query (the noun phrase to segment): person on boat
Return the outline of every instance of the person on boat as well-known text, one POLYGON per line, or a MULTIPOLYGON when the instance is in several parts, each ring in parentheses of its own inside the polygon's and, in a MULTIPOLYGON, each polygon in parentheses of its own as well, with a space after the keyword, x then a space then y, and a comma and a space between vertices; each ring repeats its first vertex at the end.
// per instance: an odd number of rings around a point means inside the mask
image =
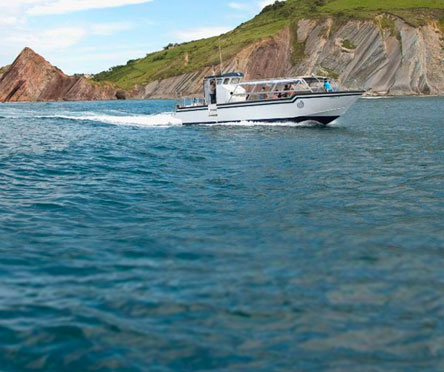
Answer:
MULTIPOLYGON (((279 91, 278 98, 284 98, 286 97, 286 93, 280 92, 279 91)), ((283 91, 287 91, 288 89, 288 85, 285 85, 283 89, 283 91)))
POLYGON ((333 90, 329 81, 327 80, 325 80, 324 83, 324 87, 326 92, 332 92, 333 90))
MULTIPOLYGON (((284 87, 284 91, 287 92, 291 89, 290 88, 288 84, 287 83, 284 87)), ((288 93, 283 93, 282 98, 288 98, 288 93)))
POLYGON ((288 97, 293 98, 296 94, 295 90, 295 86, 292 84, 290 84, 289 90, 288 97))
POLYGON ((290 86, 291 85, 287 84, 284 87, 284 89, 285 93, 280 93, 280 97, 278 98, 289 98, 291 95, 290 90, 290 86))
POLYGON ((216 94, 216 81, 214 78, 210 83, 210 94, 211 104, 215 104, 217 103, 216 94))
POLYGON ((268 95, 264 92, 266 92, 266 88, 264 87, 262 87, 261 92, 260 96, 259 94, 259 98, 260 100, 264 100, 268 99, 268 95))

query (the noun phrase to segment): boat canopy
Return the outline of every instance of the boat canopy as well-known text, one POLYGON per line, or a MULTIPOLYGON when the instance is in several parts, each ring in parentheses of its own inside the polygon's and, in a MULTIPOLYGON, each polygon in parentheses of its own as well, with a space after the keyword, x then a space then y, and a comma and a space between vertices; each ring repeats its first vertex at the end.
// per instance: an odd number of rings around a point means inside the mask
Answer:
POLYGON ((243 78, 244 76, 244 74, 240 72, 228 72, 230 73, 225 73, 221 74, 208 76, 204 78, 205 80, 210 79, 225 78, 229 77, 228 78, 234 77, 243 78))
POLYGON ((290 78, 286 79, 275 79, 259 80, 244 82, 239 83, 239 85, 246 86, 266 85, 277 84, 292 84, 296 83, 303 82, 303 79, 297 78, 290 78))
POLYGON ((331 81, 331 78, 326 77, 309 76, 311 77, 284 78, 274 79, 255 80, 244 82, 240 82, 239 85, 244 86, 268 85, 275 84, 275 85, 282 84, 308 83, 306 84, 310 85, 313 83, 325 82, 326 81, 331 81))
POLYGON ((327 77, 317 76, 307 76, 288 78, 284 78, 257 80, 244 82, 240 82, 234 85, 234 90, 230 91, 230 96, 226 102, 229 103, 234 101, 247 100, 263 100, 289 98, 298 93, 312 93, 338 90, 337 84, 327 77))

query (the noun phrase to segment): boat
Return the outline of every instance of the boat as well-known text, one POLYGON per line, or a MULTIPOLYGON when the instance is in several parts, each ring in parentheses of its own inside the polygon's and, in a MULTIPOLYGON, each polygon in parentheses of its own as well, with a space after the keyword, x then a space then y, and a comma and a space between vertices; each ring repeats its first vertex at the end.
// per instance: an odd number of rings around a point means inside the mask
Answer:
POLYGON ((346 113, 351 106, 366 92, 362 90, 342 90, 334 80, 328 77, 313 76, 244 81, 244 74, 240 72, 230 72, 205 77, 203 83, 203 98, 197 98, 183 99, 182 103, 176 106, 175 117, 181 120, 184 125, 203 124, 226 124, 240 122, 293 122, 314 121, 327 125, 346 113))

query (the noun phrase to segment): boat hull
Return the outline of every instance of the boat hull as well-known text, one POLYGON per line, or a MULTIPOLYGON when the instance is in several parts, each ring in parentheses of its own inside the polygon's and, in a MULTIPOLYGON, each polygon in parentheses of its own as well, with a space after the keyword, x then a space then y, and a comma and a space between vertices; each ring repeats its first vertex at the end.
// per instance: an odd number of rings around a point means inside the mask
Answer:
POLYGON ((359 98, 365 92, 361 91, 347 92, 316 93, 298 95, 287 99, 280 99, 256 101, 247 101, 224 104, 219 104, 209 110, 208 106, 188 107, 178 107, 175 116, 182 121, 183 125, 206 124, 226 124, 245 121, 260 122, 300 122, 309 120, 313 120, 324 124, 328 124, 344 114, 359 98))

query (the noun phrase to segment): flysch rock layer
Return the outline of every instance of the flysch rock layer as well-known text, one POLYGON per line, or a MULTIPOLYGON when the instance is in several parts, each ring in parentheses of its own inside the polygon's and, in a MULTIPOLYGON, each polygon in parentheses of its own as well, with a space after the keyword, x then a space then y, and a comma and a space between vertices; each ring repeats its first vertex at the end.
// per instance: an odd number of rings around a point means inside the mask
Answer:
MULTIPOLYGON (((299 20, 296 35, 291 35, 290 29, 285 29, 271 38, 257 42, 249 46, 224 64, 224 71, 243 71, 248 79, 256 79, 317 74, 336 77, 342 85, 350 89, 366 89, 370 95, 435 95, 444 94, 444 37, 437 24, 431 23, 425 26, 416 28, 393 16, 383 15, 392 19, 395 29, 385 29, 380 26, 380 16, 373 21, 352 20, 342 25, 331 19, 323 20, 299 20), (302 46, 304 53, 296 58, 292 57, 295 45, 302 46)), ((153 82, 144 87, 137 87, 136 98, 174 98, 178 96, 192 96, 201 94, 203 77, 213 73, 212 68, 206 68, 199 71, 153 82)))
POLYGON ((116 98, 116 90, 110 86, 100 86, 92 83, 82 77, 71 77, 66 75, 60 70, 52 65, 42 57, 29 48, 25 48, 8 69, 0 78, 0 102, 41 101, 56 101, 67 100, 71 101, 90 100, 104 100, 116 98))
MULTIPOLYGON (((413 27, 399 18, 389 15, 382 15, 373 20, 351 20, 343 24, 334 19, 315 20, 305 19, 298 22, 296 30, 284 29, 272 37, 253 43, 229 60, 224 62, 223 71, 244 71, 247 80, 317 74, 337 78, 342 85, 349 89, 366 89, 368 95, 444 95, 444 36, 437 23, 431 22, 423 27, 413 27), (388 17, 394 27, 381 28, 381 17, 388 17)), ((82 77, 69 77, 29 48, 25 48, 10 67, 0 75, 0 102, 80 100, 100 100, 132 98, 146 99, 153 98, 172 98, 202 95, 202 79, 215 72, 211 66, 194 72, 152 82, 145 86, 137 86, 130 92, 115 89, 110 85, 98 85, 82 77)))

